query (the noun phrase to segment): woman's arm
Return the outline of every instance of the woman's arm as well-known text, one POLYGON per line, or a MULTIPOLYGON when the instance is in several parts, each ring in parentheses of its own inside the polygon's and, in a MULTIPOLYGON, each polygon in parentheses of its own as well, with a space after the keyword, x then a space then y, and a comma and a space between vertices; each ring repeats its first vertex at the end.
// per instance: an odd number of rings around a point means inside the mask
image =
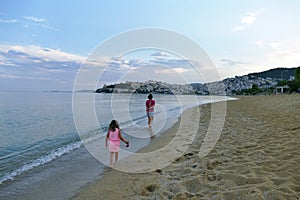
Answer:
POLYGON ((155 102, 154 100, 152 105, 150 101, 150 105, 148 106, 146 101, 146 109, 149 110, 154 108, 155 106, 155 102))

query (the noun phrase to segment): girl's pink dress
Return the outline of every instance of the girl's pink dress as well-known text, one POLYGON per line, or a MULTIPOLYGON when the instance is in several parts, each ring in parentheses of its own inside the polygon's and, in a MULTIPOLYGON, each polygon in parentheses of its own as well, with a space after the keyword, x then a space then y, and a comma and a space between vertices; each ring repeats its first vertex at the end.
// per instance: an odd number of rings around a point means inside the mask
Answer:
POLYGON ((120 148, 120 144, 119 129, 117 128, 116 127, 115 131, 109 131, 109 148, 110 152, 118 152, 120 148))

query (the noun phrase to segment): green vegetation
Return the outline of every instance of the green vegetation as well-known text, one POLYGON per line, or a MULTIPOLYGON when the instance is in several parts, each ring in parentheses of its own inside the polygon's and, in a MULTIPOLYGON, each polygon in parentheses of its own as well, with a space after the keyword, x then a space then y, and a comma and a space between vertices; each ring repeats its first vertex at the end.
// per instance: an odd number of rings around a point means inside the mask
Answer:
POLYGON ((285 85, 289 86, 289 93, 298 92, 300 92, 300 65, 299 67, 295 69, 295 71, 294 75, 295 79, 293 80, 283 80, 278 83, 277 86, 287 86, 285 85))
POLYGON ((295 72, 297 68, 274 68, 276 69, 271 69, 267 71, 256 73, 251 73, 247 75, 251 77, 252 75, 257 77, 266 78, 272 78, 283 79, 287 79, 291 76, 294 76, 295 72))
POLYGON ((277 86, 283 86, 288 85, 289 80, 288 82, 288 80, 283 80, 279 82, 278 82, 277 86))
POLYGON ((295 74, 295 79, 296 81, 300 81, 300 66, 296 69, 295 74))
POLYGON ((295 76, 295 79, 291 81, 287 81, 286 85, 288 85, 290 89, 289 90, 290 93, 296 92, 300 92, 300 66, 296 69, 295 73, 294 78, 295 76))

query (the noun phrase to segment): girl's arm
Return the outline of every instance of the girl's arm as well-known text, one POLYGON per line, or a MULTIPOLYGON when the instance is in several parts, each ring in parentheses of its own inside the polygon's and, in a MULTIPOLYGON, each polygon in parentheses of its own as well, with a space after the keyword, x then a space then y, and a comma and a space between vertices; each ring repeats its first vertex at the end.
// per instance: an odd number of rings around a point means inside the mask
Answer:
POLYGON ((106 148, 108 145, 109 131, 108 131, 106 137, 105 144, 106 148))
POLYGON ((120 128, 119 131, 119 138, 126 144, 130 143, 128 142, 130 141, 125 140, 122 136, 120 128))

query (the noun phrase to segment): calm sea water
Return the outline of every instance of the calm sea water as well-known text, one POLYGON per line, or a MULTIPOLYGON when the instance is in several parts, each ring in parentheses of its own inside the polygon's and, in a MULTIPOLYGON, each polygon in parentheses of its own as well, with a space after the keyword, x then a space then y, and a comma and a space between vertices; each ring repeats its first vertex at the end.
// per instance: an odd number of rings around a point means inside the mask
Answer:
MULTIPOLYGON (((25 194, 36 193, 32 196, 28 195, 28 199, 32 198, 38 198, 39 192, 45 188, 41 198, 46 199, 60 198, 65 199, 69 198, 72 193, 93 179, 101 175, 101 165, 84 148, 76 129, 73 117, 72 102, 72 93, 52 92, 0 92, 0 199, 27 199, 25 194)), ((88 122, 85 127, 87 135, 103 134, 107 129, 109 122, 114 118, 118 118, 121 127, 125 129, 133 125, 137 125, 141 127, 147 126, 147 118, 145 114, 145 101, 148 95, 138 94, 131 95, 125 94, 116 95, 112 98, 111 94, 101 94, 81 93, 77 95, 84 97, 92 96, 95 100, 95 107, 98 123, 94 124, 88 123, 90 120, 88 116, 85 120, 88 122), (112 106, 118 107, 113 111, 112 106)), ((224 97, 197 97, 195 102, 195 97, 191 96, 183 96, 165 95, 154 95, 157 102, 156 111, 156 120, 161 116, 167 122, 155 130, 157 134, 171 126, 186 108, 201 104, 217 101, 224 100, 224 97)), ((79 106, 84 108, 88 102, 83 100, 79 106)))

